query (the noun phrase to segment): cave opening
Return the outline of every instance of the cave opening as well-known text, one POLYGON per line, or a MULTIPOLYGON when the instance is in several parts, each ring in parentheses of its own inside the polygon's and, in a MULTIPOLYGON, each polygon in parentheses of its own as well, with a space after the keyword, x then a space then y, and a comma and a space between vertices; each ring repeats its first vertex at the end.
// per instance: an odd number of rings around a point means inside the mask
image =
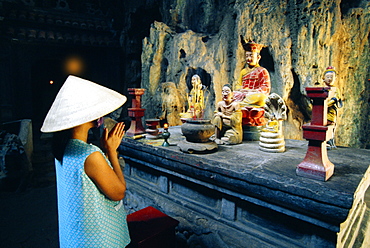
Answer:
POLYGON ((292 87, 290 92, 289 97, 296 105, 299 109, 303 116, 304 120, 304 122, 307 122, 311 120, 311 110, 309 105, 311 100, 306 97, 308 96, 303 95, 300 89, 300 82, 298 76, 294 70, 295 69, 291 69, 292 73, 294 82, 293 87, 292 87))

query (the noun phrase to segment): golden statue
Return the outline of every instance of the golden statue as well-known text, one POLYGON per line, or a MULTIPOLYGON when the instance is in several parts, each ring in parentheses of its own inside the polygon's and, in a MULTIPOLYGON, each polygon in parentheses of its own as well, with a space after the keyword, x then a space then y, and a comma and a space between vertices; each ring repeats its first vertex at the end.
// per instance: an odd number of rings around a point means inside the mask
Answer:
POLYGON ((336 126, 337 116, 337 109, 342 107, 343 105, 340 95, 341 95, 339 89, 335 87, 335 83, 337 72, 333 66, 328 66, 330 67, 327 67, 323 74, 323 79, 325 86, 327 86, 331 87, 331 91, 334 93, 327 103, 327 124, 330 125, 334 125, 333 136, 327 142, 327 148, 330 149, 336 148, 336 146, 334 140, 334 132, 336 126))
POLYGON ((204 96, 204 92, 206 87, 202 84, 200 76, 196 74, 192 76, 192 88, 189 94, 188 95, 188 108, 187 112, 183 113, 180 113, 180 117, 183 118, 199 118, 197 119, 203 118, 204 112, 205 103, 204 96))

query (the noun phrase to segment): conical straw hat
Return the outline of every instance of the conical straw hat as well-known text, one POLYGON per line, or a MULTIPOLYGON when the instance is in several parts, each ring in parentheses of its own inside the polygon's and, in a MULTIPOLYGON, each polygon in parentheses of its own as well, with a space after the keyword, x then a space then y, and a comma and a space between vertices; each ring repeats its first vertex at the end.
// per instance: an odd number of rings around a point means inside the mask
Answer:
POLYGON ((58 93, 44 121, 41 131, 46 133, 64 130, 95 120, 117 109, 125 103, 127 99, 124 95, 122 95, 117 92, 87 80, 74 76, 70 75, 65 82, 58 93))

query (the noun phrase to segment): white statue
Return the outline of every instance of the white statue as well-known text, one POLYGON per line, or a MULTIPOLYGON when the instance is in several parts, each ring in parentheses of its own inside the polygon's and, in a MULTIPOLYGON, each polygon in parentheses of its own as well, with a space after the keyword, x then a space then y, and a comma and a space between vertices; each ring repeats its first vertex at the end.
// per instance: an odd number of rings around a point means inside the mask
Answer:
POLYGON ((265 116, 268 120, 266 126, 262 130, 260 136, 260 150, 267 152, 285 152, 285 144, 284 137, 282 133, 282 121, 287 119, 286 112, 287 108, 283 99, 276 93, 271 93, 266 100, 264 108, 265 110, 265 116))

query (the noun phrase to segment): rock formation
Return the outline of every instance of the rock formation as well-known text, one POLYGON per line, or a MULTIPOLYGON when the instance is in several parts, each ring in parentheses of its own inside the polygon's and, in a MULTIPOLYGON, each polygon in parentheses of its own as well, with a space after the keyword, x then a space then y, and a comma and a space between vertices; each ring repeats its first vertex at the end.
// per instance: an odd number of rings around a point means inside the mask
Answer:
POLYGON ((143 98, 143 103, 148 118, 158 117, 162 115, 161 83, 173 82, 179 94, 175 99, 180 102, 178 107, 182 108, 187 103, 183 96, 187 91, 186 79, 189 69, 201 68, 211 76, 210 91, 213 98, 209 103, 209 114, 213 111, 215 103, 221 100, 221 88, 223 84, 235 82, 244 63, 244 53, 238 38, 240 34, 266 46, 261 52, 262 58, 260 62, 270 73, 272 84, 272 91, 282 96, 288 108, 288 117, 284 124, 284 134, 286 139, 302 139, 302 125, 310 121, 310 104, 305 94, 305 88, 321 80, 322 73, 329 64, 335 66, 338 71, 337 85, 343 92, 344 106, 339 113, 337 133, 337 144, 342 146, 363 147, 369 146, 369 117, 370 111, 369 102, 369 57, 370 2, 363 0, 358 0, 353 2, 336 0, 322 1, 315 0, 275 1, 246 0, 226 1, 193 0, 181 1, 166 0, 159 6, 163 20, 152 23, 149 36, 144 38, 142 49, 142 72, 141 87, 148 90, 143 98))

